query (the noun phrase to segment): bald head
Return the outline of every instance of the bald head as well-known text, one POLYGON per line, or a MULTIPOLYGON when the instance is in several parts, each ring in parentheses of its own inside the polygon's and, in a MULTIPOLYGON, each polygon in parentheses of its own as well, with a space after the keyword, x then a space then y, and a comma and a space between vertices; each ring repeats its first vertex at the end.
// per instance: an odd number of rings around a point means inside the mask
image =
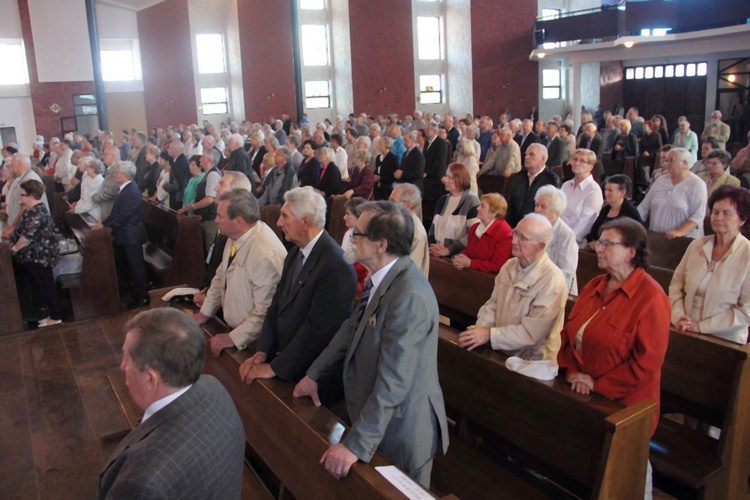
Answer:
POLYGON ((525 167, 530 175, 535 175, 545 168, 545 166, 548 156, 547 148, 543 144, 536 143, 529 146, 525 155, 525 167))

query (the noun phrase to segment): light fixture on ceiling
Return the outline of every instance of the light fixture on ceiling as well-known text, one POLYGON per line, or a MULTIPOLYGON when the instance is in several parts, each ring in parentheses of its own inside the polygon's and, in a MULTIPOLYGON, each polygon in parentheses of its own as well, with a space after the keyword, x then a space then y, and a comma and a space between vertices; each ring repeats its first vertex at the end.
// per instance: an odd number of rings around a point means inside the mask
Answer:
POLYGON ((543 59, 546 55, 547 54, 543 52, 539 52, 538 54, 537 52, 537 56, 539 59, 543 59))
POLYGON ((626 48, 632 48, 635 44, 635 42, 631 41, 627 41, 623 43, 626 48))
POLYGON ((729 76, 728 74, 727 80, 732 83, 734 83, 736 80, 736 76, 734 74, 730 74, 729 76))

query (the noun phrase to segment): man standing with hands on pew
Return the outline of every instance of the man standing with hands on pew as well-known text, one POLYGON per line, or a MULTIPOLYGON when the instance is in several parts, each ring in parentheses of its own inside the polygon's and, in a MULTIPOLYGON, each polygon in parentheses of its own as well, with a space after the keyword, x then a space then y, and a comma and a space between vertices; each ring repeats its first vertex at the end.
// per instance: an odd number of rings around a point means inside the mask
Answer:
POLYGON ((261 220, 257 198, 249 191, 244 189, 233 189, 219 195, 216 220, 220 232, 228 238, 223 253, 222 263, 216 271, 199 312, 192 317, 198 324, 202 324, 215 315, 220 307, 223 311, 223 319, 233 329, 228 334, 216 334, 210 341, 212 354, 217 357, 223 349, 233 347, 242 350, 259 336, 265 316, 278 284, 287 252, 275 233, 261 220))
POLYGON ((459 335, 459 344, 469 350, 489 342, 493 349, 529 360, 556 360, 561 343, 560 333, 563 326, 567 295, 567 283, 561 271, 547 256, 546 247, 551 238, 552 226, 546 218, 537 214, 529 214, 520 221, 513 232, 512 245, 512 258, 505 263, 496 277, 492 296, 480 309, 477 315, 477 322, 459 335))
POLYGON ((318 406, 318 382, 343 362, 345 399, 351 427, 341 443, 329 447, 320 460, 328 472, 337 478, 345 477, 358 459, 368 463, 378 449, 398 467, 425 487, 429 487, 433 456, 441 439, 445 453, 448 443, 447 424, 443 397, 437 373, 438 308, 435 296, 426 279, 409 257, 414 230, 412 217, 403 207, 385 201, 365 203, 362 207, 362 213, 352 233, 357 258, 371 273, 357 309, 341 327, 329 345, 313 363, 294 391, 294 397, 310 396, 318 406))
MULTIPOLYGON (((342 249, 324 229, 326 209, 326 201, 309 186, 286 191, 278 223, 286 240, 296 245, 289 253, 284 263, 283 272, 264 321, 260 336, 254 345, 257 352, 240 367, 240 376, 248 385, 258 378, 263 379, 278 377, 284 380, 299 381, 312 362, 329 343, 340 326, 351 313, 356 287, 356 276, 352 265, 344 260, 342 249)), ((341 372, 323 382, 329 405, 341 398, 341 372)))

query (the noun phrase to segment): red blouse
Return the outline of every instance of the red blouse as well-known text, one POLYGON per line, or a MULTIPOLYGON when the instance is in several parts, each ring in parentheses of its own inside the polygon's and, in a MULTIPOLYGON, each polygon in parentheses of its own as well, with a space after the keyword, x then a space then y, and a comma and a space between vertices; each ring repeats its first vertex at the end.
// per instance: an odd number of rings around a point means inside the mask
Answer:
POLYGON ((480 238, 476 236, 476 229, 480 223, 473 224, 468 233, 468 244, 462 253, 471 259, 471 269, 493 274, 497 274, 500 269, 511 256, 512 248, 512 231, 508 223, 503 219, 496 219, 488 229, 484 232, 480 238))
MULTIPOLYGON (((604 275, 596 277, 582 289, 561 333, 562 340, 557 363, 571 373, 586 373, 594 379, 594 391, 608 398, 618 400, 626 406, 647 398, 659 404, 661 370, 668 344, 670 323, 670 302, 660 285, 641 268, 637 268, 619 288, 605 297, 605 290, 610 276, 604 275), (577 331, 593 316, 583 332, 581 354, 574 348, 577 331)), ((653 417, 652 434, 656 427, 659 417, 658 410, 653 417)))

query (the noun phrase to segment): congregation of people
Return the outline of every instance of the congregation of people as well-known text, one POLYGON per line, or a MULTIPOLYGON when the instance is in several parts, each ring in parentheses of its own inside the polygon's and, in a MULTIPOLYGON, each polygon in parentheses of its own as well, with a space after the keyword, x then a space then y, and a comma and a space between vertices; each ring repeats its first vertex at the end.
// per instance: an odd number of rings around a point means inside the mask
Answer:
MULTIPOLYGON (((130 308, 146 306, 151 282, 141 246, 148 241, 140 205, 147 199, 185 216, 200 216, 206 275, 193 300, 198 310, 191 318, 163 317, 185 331, 216 317, 227 325, 227 332, 213 336, 206 347, 217 357, 226 349, 253 350, 238 374, 245 383, 274 377, 296 383, 294 394, 328 406, 344 401, 351 429, 320 458, 333 476, 344 477, 356 461, 369 462, 377 449, 423 486, 429 486, 433 455, 448 446, 447 419, 437 373, 438 304, 429 283, 430 258, 447 260, 457 271, 493 274, 495 286, 472 324, 461 330, 458 343, 470 351, 482 345, 524 360, 557 362, 573 392, 599 394, 627 405, 647 398, 659 403, 660 376, 672 328, 746 344, 750 322, 750 243, 743 233, 750 214, 750 144, 733 156, 726 150, 730 132, 715 110, 699 137, 684 118, 671 136, 663 115, 645 120, 634 107, 623 117, 610 112, 583 113, 578 130, 571 120, 556 116, 545 122, 532 114, 520 121, 503 112, 497 124, 488 116, 440 116, 417 111, 410 117, 353 115, 313 124, 284 115, 267 123, 233 122, 123 131, 118 144, 111 132, 39 140, 30 156, 13 144, 3 145, 4 238, 8 238, 17 270, 29 278, 48 312, 38 326, 58 325, 63 320, 52 271, 59 259, 58 236, 47 203, 42 177, 52 175, 72 214, 89 214, 94 228, 111 227, 118 269, 126 279, 130 308), (648 231, 692 240, 675 271, 668 293, 649 275, 648 231), (594 251, 601 275, 579 287, 577 274, 580 252, 594 251), (332 203, 343 200, 346 231, 340 244, 329 232, 332 203), (506 193, 480 192, 484 176, 505 179, 506 193), (261 207, 279 205, 279 220, 261 221, 261 207), (430 188, 442 187, 431 214, 423 213, 430 188), (277 237, 271 224, 280 227, 284 241, 277 237), (632 160, 632 178, 622 170, 632 160)), ((134 467, 143 449, 117 450, 101 479, 100 490, 134 493, 133 474, 149 475, 149 466, 134 467)), ((166 380, 172 400, 187 393, 228 404, 209 379, 192 372, 185 383, 166 380)), ((156 317, 137 319, 128 326, 124 363, 132 373, 144 370, 134 346, 149 334, 156 317)), ((164 412, 158 404, 165 392, 142 400, 144 411, 164 412)))

